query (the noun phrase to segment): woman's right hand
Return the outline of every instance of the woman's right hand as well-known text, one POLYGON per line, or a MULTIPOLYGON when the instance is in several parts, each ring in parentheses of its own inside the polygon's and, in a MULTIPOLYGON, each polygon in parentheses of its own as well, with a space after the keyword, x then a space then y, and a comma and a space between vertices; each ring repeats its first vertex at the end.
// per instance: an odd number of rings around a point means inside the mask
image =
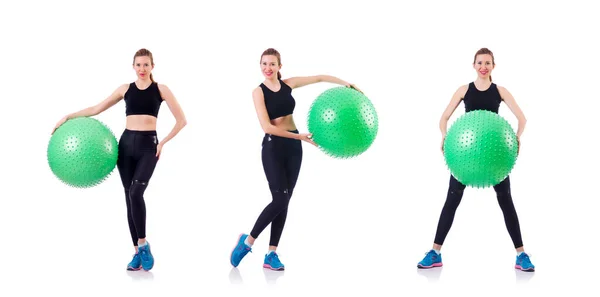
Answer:
POLYGON ((312 134, 300 133, 299 136, 300 136, 300 140, 305 141, 309 143, 313 144, 313 145, 318 147, 318 146, 312 139, 312 134))
POLYGON ((51 134, 52 134, 63 124, 68 120, 68 116, 64 116, 64 117, 60 119, 54 128, 51 134))
POLYGON ((442 139, 441 143, 440 148, 443 154, 444 150, 444 146, 445 136, 443 136, 442 139))

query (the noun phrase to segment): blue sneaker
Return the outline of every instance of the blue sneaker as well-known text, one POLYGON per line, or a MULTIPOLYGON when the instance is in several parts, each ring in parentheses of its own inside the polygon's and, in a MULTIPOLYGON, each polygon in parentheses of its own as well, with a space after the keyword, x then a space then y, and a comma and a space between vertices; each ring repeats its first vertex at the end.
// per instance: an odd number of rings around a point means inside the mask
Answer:
POLYGON ((263 267, 266 268, 273 270, 279 271, 280 270, 284 270, 284 266, 280 261, 276 252, 271 252, 266 255, 265 256, 263 267))
POLYGON ((426 255, 423 259, 423 260, 418 263, 417 267, 420 268, 424 269, 428 268, 439 267, 443 266, 441 254, 438 255, 432 248, 426 255))
POLYGON ((141 258, 139 254, 140 253, 136 253, 130 263, 128 264, 127 269, 129 271, 136 271, 142 269, 141 258))
POLYGON ((249 252, 251 252, 251 248, 247 245, 245 243, 244 244, 245 240, 248 236, 247 234, 240 234, 236 245, 232 251, 231 254, 230 259, 230 263, 235 267, 237 267, 241 261, 247 254, 249 252))
POLYGON ((518 256, 517 255, 516 260, 515 269, 519 269, 522 271, 532 272, 535 271, 535 267, 531 262, 529 256, 529 255, 524 252, 523 252, 518 256))
POLYGON ((151 253, 150 246, 148 242, 147 244, 138 248, 138 254, 140 255, 142 268, 146 271, 148 271, 153 268, 154 263, 154 259, 151 253))

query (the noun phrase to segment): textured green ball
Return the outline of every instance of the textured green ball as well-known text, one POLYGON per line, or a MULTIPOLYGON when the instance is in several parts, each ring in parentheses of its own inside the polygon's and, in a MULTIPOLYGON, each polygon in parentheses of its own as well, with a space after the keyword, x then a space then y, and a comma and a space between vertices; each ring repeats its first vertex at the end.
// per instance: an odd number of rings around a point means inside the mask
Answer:
POLYGON ((47 150, 47 159, 50 167, 55 176, 64 183, 70 186, 78 188, 87 188, 92 187, 104 181, 113 170, 116 165, 118 154, 118 144, 114 135, 110 129, 98 120, 86 117, 81 117, 69 120, 63 124, 55 131, 50 139, 47 150))
POLYGON ((351 158, 359 155, 366 151, 372 144, 376 137, 378 130, 378 118, 377 113, 371 101, 362 93, 352 88, 346 87, 335 87, 325 91, 314 100, 309 110, 308 117, 308 130, 313 136, 313 140, 320 148, 324 152, 328 155, 337 158, 351 158))
POLYGON ((518 144, 516 135, 509 123, 498 114, 484 110, 475 110, 464 114, 455 121, 448 131, 444 143, 444 155, 447 166, 456 179, 465 185, 476 188, 484 188, 496 185, 505 179, 514 167, 517 157, 518 144))

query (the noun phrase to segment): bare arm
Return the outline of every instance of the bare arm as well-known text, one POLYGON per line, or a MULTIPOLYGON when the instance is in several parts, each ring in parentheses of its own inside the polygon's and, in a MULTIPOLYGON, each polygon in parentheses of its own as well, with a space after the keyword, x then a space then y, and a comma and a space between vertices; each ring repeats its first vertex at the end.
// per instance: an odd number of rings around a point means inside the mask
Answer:
POLYGON ((443 139, 446 135, 447 131, 447 123, 450 118, 460 103, 464 96, 466 92, 468 87, 467 85, 463 85, 456 90, 440 119, 439 126, 443 139))
POLYGON ((129 86, 128 83, 120 86, 110 95, 107 98, 96 105, 86 108, 77 112, 71 113, 66 116, 67 120, 79 117, 85 117, 94 116, 99 114, 103 112, 117 103, 122 99, 129 86))
POLYGON ((260 124, 263 130, 266 134, 270 134, 282 137, 285 137, 295 139, 301 139, 301 136, 299 134, 293 133, 277 127, 271 124, 266 107, 264 100, 264 95, 261 88, 259 87, 254 90, 252 94, 255 107, 260 124))
POLYGON ((176 120, 176 124, 168 135, 160 141, 163 145, 177 135, 181 129, 187 125, 187 121, 183 111, 175 97, 169 88, 165 85, 158 85, 161 96, 168 106, 171 112, 176 120))
POLYGON ((295 77, 290 78, 282 80, 293 89, 320 82, 326 82, 333 83, 350 87, 351 84, 343 80, 333 76, 327 75, 315 75, 317 76, 295 77))
POLYGON ((68 114, 61 119, 59 121, 55 126, 52 132, 53 133, 64 123, 69 120, 80 117, 86 117, 98 115, 114 105, 122 99, 129 86, 128 83, 120 86, 110 95, 104 100, 96 105, 89 107, 73 113, 68 114))
POLYGON ((498 87, 499 92, 502 99, 516 117, 518 121, 518 129, 516 133, 518 139, 523 132, 527 121, 525 116, 521 109, 514 98, 511 94, 506 88, 502 87, 498 87))

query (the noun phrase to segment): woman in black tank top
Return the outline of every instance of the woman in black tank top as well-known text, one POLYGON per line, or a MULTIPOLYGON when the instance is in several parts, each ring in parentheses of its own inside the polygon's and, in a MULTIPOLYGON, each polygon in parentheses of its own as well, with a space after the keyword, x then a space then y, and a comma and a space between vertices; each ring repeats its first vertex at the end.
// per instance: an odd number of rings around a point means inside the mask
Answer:
MULTIPOLYGON (((144 193, 158 161, 163 145, 173 138, 186 124, 186 118, 176 99, 167 86, 155 83, 151 72, 154 66, 152 53, 146 49, 141 49, 135 53, 133 65, 138 78, 136 82, 122 85, 115 90, 110 96, 96 105, 68 115, 62 118, 53 129, 55 130, 67 120, 79 117, 88 117, 98 115, 118 103, 121 99, 125 99, 126 111, 126 116, 146 115, 157 118, 161 102, 165 101, 176 120, 175 126, 169 134, 159 142, 155 130, 125 129, 119 141, 117 166, 123 185, 126 199, 127 217, 131 237, 135 252, 132 261, 127 265, 127 270, 149 270, 153 267, 154 259, 150 250, 150 246, 146 240, 146 210, 144 198, 144 193)), ((135 122, 136 118, 131 118, 135 122)))
MULTIPOLYGON (((454 94, 443 114, 439 123, 442 134, 442 151, 445 136, 447 131, 447 122, 462 100, 464 104, 466 113, 475 110, 486 110, 497 113, 501 102, 504 102, 518 119, 517 139, 520 147, 520 137, 524 130, 526 122, 525 116, 511 94, 504 88, 492 83, 491 73, 495 66, 493 54, 488 48, 482 48, 475 54, 473 66, 478 75, 477 79, 472 83, 460 87, 454 94)), ((440 216, 433 246, 423 259, 417 266, 421 268, 439 267, 443 265, 440 250, 453 222, 455 214, 463 195, 466 186, 461 183, 451 176, 446 200, 440 216)), ((512 200, 509 177, 494 187, 498 202, 503 213, 506 226, 517 253, 515 268, 525 271, 534 271, 535 267, 531 262, 528 255, 524 252, 518 217, 512 200)))
POLYGON ((271 225, 269 251, 265 256, 263 267, 274 270, 283 270, 284 266, 279 260, 276 250, 286 221, 288 205, 294 190, 299 175, 302 159, 302 153, 301 140, 315 145, 310 134, 299 133, 289 116, 293 114, 295 100, 292 96, 292 89, 319 82, 328 82, 356 88, 354 86, 336 77, 323 75, 306 77, 294 77, 282 80, 279 70, 281 66, 280 54, 274 49, 267 49, 261 56, 261 69, 266 80, 253 91, 253 100, 260 124, 265 133, 262 144, 262 161, 264 170, 272 196, 272 202, 266 206, 258 217, 250 233, 240 235, 230 256, 230 263, 236 268, 245 255, 250 251, 254 241, 270 223, 271 225), (277 125, 273 124, 272 120, 280 120, 277 125))

